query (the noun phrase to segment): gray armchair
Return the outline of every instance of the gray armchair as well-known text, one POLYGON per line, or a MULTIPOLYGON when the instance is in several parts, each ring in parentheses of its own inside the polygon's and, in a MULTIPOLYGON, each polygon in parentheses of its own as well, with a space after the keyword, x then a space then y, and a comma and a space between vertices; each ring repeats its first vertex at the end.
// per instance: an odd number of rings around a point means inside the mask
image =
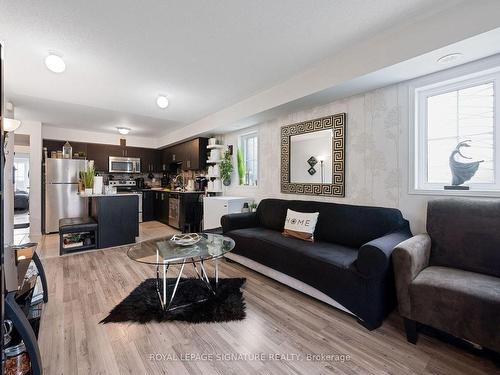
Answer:
POLYGON ((417 235, 399 244, 393 252, 393 260, 399 309, 400 314, 404 317, 407 340, 415 344, 418 336, 417 329, 419 323, 431 326, 500 353, 500 199, 493 200, 465 199, 442 199, 429 202, 427 216, 427 234, 417 235))

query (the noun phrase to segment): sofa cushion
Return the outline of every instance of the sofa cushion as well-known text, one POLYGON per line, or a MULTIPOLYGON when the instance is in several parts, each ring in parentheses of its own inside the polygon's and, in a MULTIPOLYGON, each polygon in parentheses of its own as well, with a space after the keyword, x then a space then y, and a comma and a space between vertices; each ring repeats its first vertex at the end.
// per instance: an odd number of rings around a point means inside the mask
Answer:
POLYGON ((257 215, 259 224, 263 227, 269 229, 282 232, 283 231, 288 207, 290 201, 279 199, 265 199, 260 201, 257 210, 257 215))
POLYGON ((325 242, 310 242, 297 239, 284 237, 281 233, 270 229, 261 228, 257 228, 237 229, 226 234, 236 241, 236 247, 232 252, 242 255, 266 265, 269 258, 290 266, 292 262, 297 261, 297 265, 303 264, 309 257, 344 269, 350 267, 357 258, 357 249, 325 242))
POLYGON ((307 241, 314 242, 314 234, 317 221, 318 217, 318 213, 308 213, 298 212, 288 209, 284 227, 283 235, 307 241))
POLYGON ((265 228, 283 232, 287 209, 307 213, 319 212, 315 233, 315 240, 329 242, 350 247, 358 248, 362 245, 404 226, 406 222, 399 210, 390 208, 362 206, 349 205, 314 201, 270 199, 264 199, 259 204, 257 213, 259 225, 265 228))
POLYGON ((430 258, 430 265, 451 267, 500 277, 500 229, 500 200, 496 199, 442 199, 428 202, 427 225, 427 230, 432 240, 432 248, 430 258))
POLYGON ((409 288, 409 292, 411 303, 411 318, 420 322, 443 330, 476 343, 491 343, 490 349, 500 350, 500 336, 498 332, 500 325, 500 279, 495 277, 447 267, 432 266, 426 268, 414 279, 409 288))

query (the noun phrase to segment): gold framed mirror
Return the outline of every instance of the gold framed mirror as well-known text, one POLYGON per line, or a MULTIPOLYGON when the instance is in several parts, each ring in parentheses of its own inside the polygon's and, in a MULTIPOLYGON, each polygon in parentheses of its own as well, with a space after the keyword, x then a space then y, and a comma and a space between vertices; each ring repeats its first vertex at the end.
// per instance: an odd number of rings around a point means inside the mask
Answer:
POLYGON ((345 146, 346 124, 346 113, 341 113, 281 127, 281 193, 345 197, 345 146))

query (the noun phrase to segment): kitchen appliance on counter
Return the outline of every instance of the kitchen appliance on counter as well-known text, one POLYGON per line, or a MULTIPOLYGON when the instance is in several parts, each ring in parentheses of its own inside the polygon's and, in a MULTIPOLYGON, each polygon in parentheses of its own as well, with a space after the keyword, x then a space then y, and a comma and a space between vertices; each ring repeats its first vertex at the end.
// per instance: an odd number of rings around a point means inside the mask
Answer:
POLYGON ((205 190, 207 187, 208 183, 208 179, 204 176, 197 176, 195 179, 195 183, 194 187, 196 191, 205 191, 205 190))
POLYGON ((141 158, 117 157, 109 156, 109 173, 140 173, 141 171, 140 165, 141 165, 141 158))
POLYGON ((117 194, 124 193, 137 193, 139 201, 138 209, 138 213, 139 223, 143 222, 143 214, 142 210, 143 202, 143 196, 142 191, 137 188, 136 180, 128 179, 117 179, 109 181, 109 186, 117 189, 116 190, 117 194))
POLYGON ((80 172, 86 171, 87 165, 87 160, 67 159, 56 159, 49 158, 45 159, 44 180, 44 233, 54 233, 59 231, 59 221, 61 218, 88 217, 88 201, 78 195, 80 172))

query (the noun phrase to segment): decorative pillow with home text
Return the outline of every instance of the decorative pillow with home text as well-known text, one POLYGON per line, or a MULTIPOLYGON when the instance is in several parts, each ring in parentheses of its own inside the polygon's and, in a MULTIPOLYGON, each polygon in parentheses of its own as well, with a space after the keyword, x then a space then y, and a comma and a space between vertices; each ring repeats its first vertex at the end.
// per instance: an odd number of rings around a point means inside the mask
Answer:
POLYGON ((314 233, 319 214, 319 212, 312 213, 308 213, 298 212, 288 209, 284 227, 283 235, 296 238, 307 241, 314 242, 314 233))

